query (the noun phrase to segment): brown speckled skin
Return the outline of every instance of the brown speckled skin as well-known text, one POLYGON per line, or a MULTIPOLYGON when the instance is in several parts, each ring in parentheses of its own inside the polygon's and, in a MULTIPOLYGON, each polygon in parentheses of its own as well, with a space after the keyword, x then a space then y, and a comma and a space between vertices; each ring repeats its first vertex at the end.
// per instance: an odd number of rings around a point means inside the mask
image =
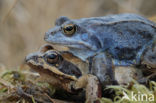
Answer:
POLYGON ((101 97, 101 91, 100 87, 101 87, 100 83, 97 77, 93 75, 87 73, 82 75, 82 73, 78 67, 63 58, 59 51, 54 50, 50 45, 45 45, 41 47, 41 48, 38 52, 32 53, 26 56, 26 62, 30 67, 41 75, 42 80, 43 80, 51 84, 56 87, 66 90, 67 92, 74 93, 79 93, 77 92, 81 89, 85 89, 86 93, 86 103, 92 103, 99 100, 97 99, 101 97), (57 62, 54 63, 50 62, 47 60, 48 56, 53 55, 53 54, 57 55, 58 59, 57 58, 57 62))
POLYGON ((81 71, 73 64, 63 59, 62 57, 57 51, 53 50, 48 50, 50 51, 43 52, 37 51, 39 52, 32 53, 27 56, 26 57, 26 62, 30 67, 41 75, 41 78, 47 82, 55 86, 55 87, 62 88, 65 90, 67 90, 69 92, 74 92, 71 89, 71 84, 69 83, 75 82, 79 76, 80 77, 82 75, 81 71), (58 58, 59 58, 57 62, 58 63, 53 64, 48 62, 47 59, 47 55, 51 55, 53 54, 57 54, 58 58))
MULTIPOLYGON (((79 58, 84 61, 89 61, 90 63, 90 73, 91 73, 97 76, 104 85, 113 83, 113 80, 115 83, 113 70, 112 68, 116 66, 132 66, 130 65, 136 66, 144 64, 147 64, 149 68, 156 64, 156 59, 149 63, 149 58, 147 61, 145 55, 149 55, 144 52, 148 51, 147 48, 151 47, 155 40, 156 36, 156 24, 150 21, 145 18, 135 14, 120 14, 118 15, 113 15, 101 17, 84 18, 73 20, 69 19, 66 17, 61 17, 56 20, 55 27, 49 30, 46 34, 44 39, 49 43, 68 47, 69 49, 68 51, 79 58), (76 25, 76 31, 71 37, 67 36, 62 32, 62 28, 68 24, 72 24, 76 25)), ((155 54, 154 53, 151 55, 155 57, 155 54)), ((151 53, 150 51, 147 53, 151 53)))

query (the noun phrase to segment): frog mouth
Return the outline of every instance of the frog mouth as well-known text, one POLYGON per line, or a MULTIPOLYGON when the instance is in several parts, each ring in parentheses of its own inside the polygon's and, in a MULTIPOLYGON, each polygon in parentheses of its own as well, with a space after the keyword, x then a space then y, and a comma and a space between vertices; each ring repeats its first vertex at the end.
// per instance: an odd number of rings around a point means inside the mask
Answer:
POLYGON ((93 45, 91 45, 87 43, 85 43, 81 41, 75 41, 77 42, 70 40, 68 41, 64 41, 58 40, 60 41, 52 40, 44 39, 49 43, 50 43, 54 45, 59 45, 70 48, 75 49, 82 49, 86 50, 84 49, 89 50, 97 50, 97 48, 93 45), (70 43, 68 42, 70 41, 70 43))
POLYGON ((53 77, 53 76, 61 80, 64 79, 62 80, 73 81, 77 80, 78 79, 74 76, 68 75, 63 73, 59 71, 57 70, 59 69, 56 69, 52 72, 49 68, 45 68, 41 65, 34 65, 33 63, 29 62, 26 64, 29 65, 31 68, 32 69, 40 74, 45 74, 50 76, 53 77))

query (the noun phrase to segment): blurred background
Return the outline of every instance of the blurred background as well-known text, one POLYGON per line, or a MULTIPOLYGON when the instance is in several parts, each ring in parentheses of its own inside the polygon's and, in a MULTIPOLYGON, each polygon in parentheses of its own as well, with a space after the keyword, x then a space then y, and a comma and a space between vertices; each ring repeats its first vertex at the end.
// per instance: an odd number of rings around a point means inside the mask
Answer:
POLYGON ((85 17, 91 17, 104 16, 109 14, 128 13, 136 13, 142 15, 146 17, 152 17, 156 15, 156 0, 0 0, 0 64, 2 64, 9 68, 12 67, 16 67, 20 65, 24 60, 25 56, 29 53, 37 50, 41 45, 45 43, 44 38, 43 40, 44 34, 49 28, 54 27, 54 23, 56 19, 60 16, 67 16, 72 19, 77 19, 85 17))

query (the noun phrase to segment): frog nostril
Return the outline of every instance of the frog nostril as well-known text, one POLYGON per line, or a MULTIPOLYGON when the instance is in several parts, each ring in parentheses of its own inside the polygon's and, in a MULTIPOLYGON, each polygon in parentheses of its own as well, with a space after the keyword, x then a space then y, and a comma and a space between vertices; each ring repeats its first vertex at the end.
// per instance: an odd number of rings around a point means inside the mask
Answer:
POLYGON ((49 34, 54 35, 56 33, 53 31, 49 34))
POLYGON ((30 61, 31 60, 32 60, 36 61, 37 59, 37 57, 35 56, 29 56, 29 55, 25 57, 25 61, 26 63, 30 61))

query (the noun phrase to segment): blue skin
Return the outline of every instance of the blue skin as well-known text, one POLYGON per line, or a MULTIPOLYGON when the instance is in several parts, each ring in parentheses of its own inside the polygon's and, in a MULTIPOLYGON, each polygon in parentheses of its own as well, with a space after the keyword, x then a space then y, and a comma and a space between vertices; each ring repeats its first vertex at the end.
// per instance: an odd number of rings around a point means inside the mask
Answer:
POLYGON ((140 16, 133 14, 121 14, 117 15, 112 15, 103 17, 99 17, 85 18, 75 20, 71 20, 66 17, 61 17, 57 19, 55 24, 56 26, 48 31, 45 36, 45 41, 49 42, 50 43, 69 47, 69 52, 72 52, 71 53, 79 58, 84 61, 91 60, 91 73, 94 74, 99 77, 100 81, 102 82, 107 81, 107 77, 111 80, 109 81, 114 81, 114 74, 112 69, 112 65, 117 66, 121 66, 140 65, 142 55, 146 49, 147 48, 153 44, 156 34, 156 24, 140 16), (72 24, 77 26, 76 31, 71 37, 67 36, 62 32, 62 28, 67 24, 72 24), (97 63, 101 61, 97 61, 100 60, 104 62, 99 63, 97 63), (104 66, 102 65, 105 64, 104 66))

